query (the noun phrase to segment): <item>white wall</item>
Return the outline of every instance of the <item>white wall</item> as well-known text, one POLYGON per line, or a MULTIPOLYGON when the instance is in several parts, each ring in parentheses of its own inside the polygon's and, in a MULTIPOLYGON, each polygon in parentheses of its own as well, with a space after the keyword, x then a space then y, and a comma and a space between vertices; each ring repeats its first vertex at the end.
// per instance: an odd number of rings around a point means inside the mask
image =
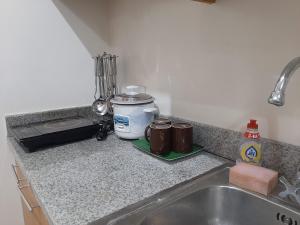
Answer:
MULTIPOLYGON (((52 1, 48 0, 11 0, 0 2, 0 25, 1 29, 0 40, 0 158, 0 224, 7 225, 18 225, 23 224, 21 212, 20 200, 16 191, 16 183, 8 166, 13 158, 5 146, 6 138, 4 116, 8 114, 41 111, 51 109, 64 108, 74 106, 87 105, 91 103, 94 89, 93 61, 89 52, 78 38, 52 1)), ((104 39, 99 38, 97 44, 97 51, 103 51, 108 49, 107 44, 104 39)), ((74 19, 77 16, 68 14, 74 19)), ((79 22, 80 18, 75 21, 79 22)))
POLYGON ((109 33, 108 20, 109 16, 108 11, 108 0, 52 0, 53 2, 66 20, 72 29, 75 33, 80 39, 83 45, 87 48, 91 55, 95 56, 97 54, 101 53, 105 50, 108 51, 109 37, 109 33))
POLYGON ((267 99, 275 84, 283 67, 293 58, 300 55, 300 31, 299 27, 300 15, 300 0, 294 0, 218 0, 216 4, 211 5, 185 0, 110 0, 110 13, 111 43, 120 56, 121 66, 119 70, 122 76, 126 76, 126 83, 134 83, 148 86, 149 92, 156 96, 164 113, 191 119, 197 121, 239 131, 246 123, 249 118, 258 118, 263 136, 290 143, 300 145, 300 105, 299 101, 300 71, 297 71, 288 88, 285 108, 277 108, 266 103, 267 99))

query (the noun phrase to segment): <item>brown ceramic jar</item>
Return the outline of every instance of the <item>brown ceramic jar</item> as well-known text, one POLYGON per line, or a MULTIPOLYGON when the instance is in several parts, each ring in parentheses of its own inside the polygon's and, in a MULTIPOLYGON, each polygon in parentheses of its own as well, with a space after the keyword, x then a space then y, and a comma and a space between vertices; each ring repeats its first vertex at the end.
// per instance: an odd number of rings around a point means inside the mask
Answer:
MULTIPOLYGON (((161 117, 156 119, 150 124, 160 125, 167 124, 171 125, 171 123, 172 123, 170 119, 161 117)), ((147 141, 149 142, 150 134, 150 125, 148 125, 145 130, 144 135, 147 141)))
POLYGON ((188 153, 192 152, 193 138, 193 128, 191 124, 187 123, 174 123, 172 126, 172 150, 177 152, 184 153, 188 153))
POLYGON ((150 143, 150 145, 151 153, 159 155, 168 153, 171 149, 171 125, 167 124, 158 125, 156 124, 151 124, 150 127, 150 138, 145 137, 150 143))

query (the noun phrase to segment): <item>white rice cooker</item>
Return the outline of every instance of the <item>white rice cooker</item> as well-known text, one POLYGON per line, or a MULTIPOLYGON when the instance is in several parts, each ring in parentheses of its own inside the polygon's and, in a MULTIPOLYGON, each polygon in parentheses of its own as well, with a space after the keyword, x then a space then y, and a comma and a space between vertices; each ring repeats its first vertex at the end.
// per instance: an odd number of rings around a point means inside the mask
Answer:
POLYGON ((158 109, 154 103, 154 98, 150 95, 143 93, 135 93, 131 94, 123 94, 117 95, 110 101, 113 105, 114 117, 114 125, 115 133, 118 137, 126 139, 137 139, 144 136, 144 132, 146 127, 154 120, 154 116, 158 113, 158 109))

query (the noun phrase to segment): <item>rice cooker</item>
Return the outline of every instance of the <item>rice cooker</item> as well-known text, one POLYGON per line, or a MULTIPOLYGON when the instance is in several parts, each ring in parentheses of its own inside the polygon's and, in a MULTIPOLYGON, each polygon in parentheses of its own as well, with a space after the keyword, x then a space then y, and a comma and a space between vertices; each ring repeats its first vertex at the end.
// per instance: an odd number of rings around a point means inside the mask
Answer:
POLYGON ((139 93, 135 94, 123 94, 117 95, 110 101, 113 105, 114 117, 114 125, 115 133, 118 137, 126 139, 137 139, 144 136, 144 132, 146 127, 154 120, 154 116, 158 114, 158 109, 154 103, 154 98, 150 95, 143 93, 139 93))

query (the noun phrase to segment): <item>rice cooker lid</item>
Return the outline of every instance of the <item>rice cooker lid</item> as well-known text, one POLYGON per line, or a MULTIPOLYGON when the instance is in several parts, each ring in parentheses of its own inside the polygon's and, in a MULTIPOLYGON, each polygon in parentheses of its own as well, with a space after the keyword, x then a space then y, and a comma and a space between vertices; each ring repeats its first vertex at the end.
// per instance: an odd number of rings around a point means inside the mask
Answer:
POLYGON ((123 93, 123 94, 116 95, 112 100, 111 98, 111 103, 115 104, 126 105, 130 105, 143 104, 150 103, 154 101, 154 98, 150 95, 144 93, 132 94, 127 94, 123 93))

